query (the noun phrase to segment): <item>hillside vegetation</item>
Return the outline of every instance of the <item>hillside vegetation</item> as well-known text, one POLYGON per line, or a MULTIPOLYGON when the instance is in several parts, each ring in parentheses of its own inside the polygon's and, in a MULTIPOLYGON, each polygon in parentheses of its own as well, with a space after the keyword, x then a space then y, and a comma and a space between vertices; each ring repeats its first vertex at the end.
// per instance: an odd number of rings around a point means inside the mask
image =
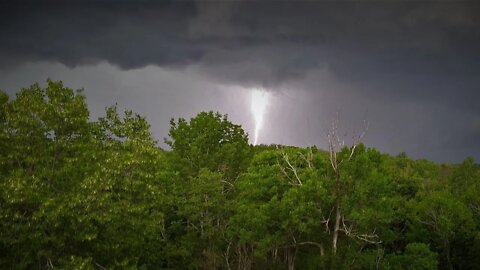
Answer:
POLYGON ((169 146, 168 150, 161 149, 151 134, 146 119, 130 111, 119 112, 115 106, 107 108, 104 117, 91 122, 85 98, 80 91, 74 91, 50 79, 45 89, 36 84, 20 91, 12 99, 0 91, 0 269, 480 269, 480 166, 470 157, 460 164, 439 164, 425 160, 414 160, 403 154, 391 156, 359 143, 354 148, 347 146, 334 151, 322 151, 315 147, 251 146, 241 126, 233 124, 222 114, 203 111, 190 120, 172 118, 169 135, 165 141, 169 146))

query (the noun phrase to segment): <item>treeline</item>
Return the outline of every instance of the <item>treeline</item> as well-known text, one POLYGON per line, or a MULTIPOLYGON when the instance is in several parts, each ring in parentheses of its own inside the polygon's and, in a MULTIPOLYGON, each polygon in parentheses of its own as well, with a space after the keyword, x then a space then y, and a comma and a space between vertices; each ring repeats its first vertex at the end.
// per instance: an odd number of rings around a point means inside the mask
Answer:
POLYGON ((81 93, 49 80, 45 89, 36 84, 19 92, 13 100, 0 91, 0 269, 480 269, 480 167, 470 157, 459 165, 439 164, 425 160, 412 160, 405 155, 391 156, 360 144, 335 151, 322 151, 314 147, 258 146, 249 145, 247 135, 240 126, 230 123, 225 115, 204 111, 188 121, 184 119, 171 120, 169 137, 165 140, 170 150, 159 149, 149 130, 149 125, 144 118, 130 111, 119 113, 115 106, 107 109, 104 117, 91 122, 85 98, 81 93))

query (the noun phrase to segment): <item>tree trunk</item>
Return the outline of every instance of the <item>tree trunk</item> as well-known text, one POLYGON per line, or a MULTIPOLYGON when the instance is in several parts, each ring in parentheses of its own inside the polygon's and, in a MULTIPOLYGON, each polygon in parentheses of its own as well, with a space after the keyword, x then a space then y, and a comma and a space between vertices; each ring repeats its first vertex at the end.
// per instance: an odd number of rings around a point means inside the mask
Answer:
POLYGON ((340 190, 340 176, 338 171, 335 172, 336 178, 335 195, 336 199, 335 206, 335 213, 336 211, 335 218, 335 222, 333 235, 332 246, 332 250, 334 255, 336 254, 337 248, 338 235, 340 230, 341 212, 340 190))
POLYGON ((251 257, 253 253, 253 248, 250 248, 246 245, 242 245, 244 246, 238 246, 238 269, 241 270, 250 270, 252 267, 252 259, 251 257))
POLYGON ((291 249, 289 249, 286 251, 287 255, 288 270, 294 270, 295 268, 296 249, 297 248, 293 248, 293 250, 291 249))
POLYGON ((450 248, 450 244, 448 240, 444 240, 444 248, 446 256, 447 261, 448 269, 453 270, 453 265, 451 261, 450 248))

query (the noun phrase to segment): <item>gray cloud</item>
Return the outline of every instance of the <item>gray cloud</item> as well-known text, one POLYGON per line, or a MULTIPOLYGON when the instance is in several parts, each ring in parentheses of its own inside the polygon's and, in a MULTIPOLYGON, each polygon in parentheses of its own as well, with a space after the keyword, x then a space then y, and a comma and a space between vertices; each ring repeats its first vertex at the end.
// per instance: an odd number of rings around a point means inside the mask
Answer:
MULTIPOLYGON (((480 93, 480 4, 474 2, 360 1, 235 1, 221 2, 199 1, 122 3, 72 1, 67 3, 55 2, 0 2, 0 87, 26 86, 31 82, 24 78, 33 74, 49 76, 86 87, 94 107, 100 108, 119 100, 151 116, 158 125, 168 126, 167 117, 193 114, 193 110, 213 108, 231 113, 246 126, 249 113, 229 110, 235 100, 226 92, 252 87, 263 87, 273 92, 277 104, 271 108, 269 122, 263 133, 265 141, 304 145, 323 142, 324 130, 332 116, 339 110, 346 126, 353 126, 367 117, 372 124, 367 143, 393 153, 404 151, 418 157, 427 157, 439 160, 459 160, 468 155, 479 157, 477 137, 480 93), (59 68, 58 62, 71 69, 59 68)), ((165 129, 155 131, 160 138, 165 135, 165 129)))
MULTIPOLYGON (((124 69, 137 68, 152 64, 163 66, 182 66, 197 63, 220 68, 239 59, 262 63, 276 75, 275 80, 281 80, 316 66, 327 64, 339 72, 349 69, 350 64, 359 65, 413 55, 430 54, 434 56, 452 52, 461 57, 456 48, 471 50, 477 48, 480 20, 478 15, 479 5, 466 2, 415 3, 394 2, 390 3, 328 2, 273 2, 269 1, 193 2, 170 2, 134 4, 130 1, 121 4, 103 3, 37 3, 3 4, 1 33, 3 40, 0 48, 6 60, 9 54, 28 60, 35 59, 57 61, 71 67, 105 60, 124 69)), ((235 77, 238 70, 234 69, 228 77, 235 77)))

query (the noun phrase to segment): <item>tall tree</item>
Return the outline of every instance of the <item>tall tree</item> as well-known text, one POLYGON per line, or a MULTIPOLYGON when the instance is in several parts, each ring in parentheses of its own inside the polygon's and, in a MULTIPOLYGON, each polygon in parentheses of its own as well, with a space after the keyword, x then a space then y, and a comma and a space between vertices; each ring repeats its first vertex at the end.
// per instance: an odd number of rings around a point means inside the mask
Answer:
POLYGON ((251 151, 248 141, 248 136, 239 125, 231 124, 226 115, 210 112, 203 112, 188 121, 181 118, 177 121, 171 120, 170 138, 165 140, 172 150, 171 155, 175 168, 179 173, 180 181, 173 190, 178 192, 174 197, 176 211, 173 216, 172 228, 176 228, 176 233, 172 236, 181 243, 187 241, 186 245, 176 246, 176 249, 185 250, 189 257, 189 265, 206 269, 216 269, 229 263, 225 253, 228 248, 229 242, 225 235, 225 231, 231 210, 226 200, 233 196, 235 182, 240 174, 247 168, 251 151), (179 222, 186 227, 178 227, 179 222))
POLYGON ((62 83, 48 80, 45 89, 36 84, 17 93, 16 99, 7 102, 4 95, 1 102, 2 132, 1 139, 6 147, 2 149, 2 177, 0 181, 1 221, 1 238, 5 244, 6 254, 11 257, 8 261, 13 264, 4 267, 31 267, 36 264, 42 267, 52 266, 62 249, 69 249, 64 240, 65 234, 58 234, 64 227, 63 220, 52 220, 51 217, 58 214, 62 204, 70 199, 70 195, 77 189, 83 177, 90 172, 91 158, 86 150, 91 140, 90 131, 91 125, 88 121, 89 115, 85 99, 81 92, 64 87, 62 83))
POLYGON ((197 175, 201 168, 206 168, 213 172, 221 172, 229 182, 234 181, 237 176, 247 167, 251 150, 248 143, 248 136, 243 130, 240 125, 235 125, 228 120, 227 116, 217 113, 211 112, 202 112, 187 122, 185 119, 181 118, 177 121, 171 120, 170 125, 169 138, 164 141, 171 147, 173 152, 177 157, 180 170, 187 176, 193 176, 197 175))

